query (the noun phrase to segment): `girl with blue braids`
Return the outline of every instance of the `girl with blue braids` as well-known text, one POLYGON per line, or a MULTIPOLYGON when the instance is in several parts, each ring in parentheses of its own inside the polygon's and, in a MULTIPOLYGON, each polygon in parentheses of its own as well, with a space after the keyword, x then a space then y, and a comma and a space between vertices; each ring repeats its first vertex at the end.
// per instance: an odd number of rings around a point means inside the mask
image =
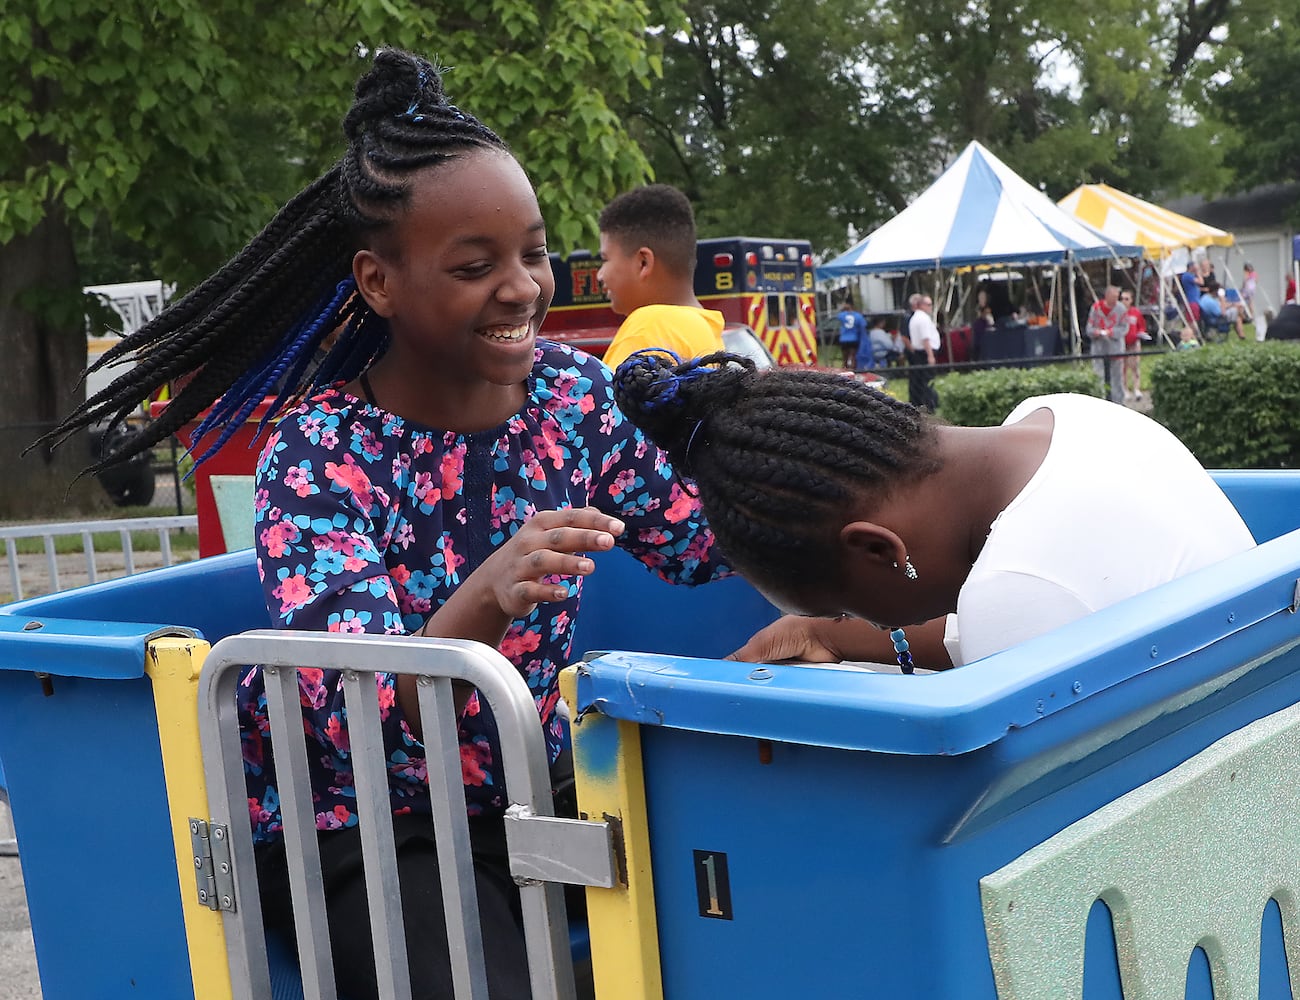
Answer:
MULTIPOLYGON (((446 99, 438 70, 420 57, 385 49, 361 79, 343 125, 349 148, 339 163, 285 206, 233 261, 105 357, 136 359, 136 365, 63 422, 58 437, 103 417, 122 416, 151 389, 173 380, 183 384, 162 417, 103 459, 107 465, 150 446, 206 410, 194 452, 201 462, 270 394, 280 415, 258 461, 255 500, 257 563, 272 621, 285 628, 469 638, 495 645, 516 665, 534 694, 552 761, 562 756, 569 736, 558 709, 558 673, 568 662, 590 552, 621 546, 667 579, 694 585, 723 573, 695 500, 660 453, 616 410, 608 370, 585 354, 538 339, 554 289, 543 221, 531 183, 499 137, 446 99)), ((341 992, 354 1000, 376 995, 341 684, 336 671, 301 671, 300 678, 336 970, 341 992)), ((517 895, 504 857, 504 794, 495 724, 468 693, 459 734, 492 998, 529 996, 517 895)), ((438 885, 423 745, 414 683, 380 674, 401 885, 438 885)), ((260 668, 251 668, 240 685, 248 792, 268 924, 286 924, 281 822, 260 668)), ((452 996, 439 892, 403 892, 415 997, 452 996)))

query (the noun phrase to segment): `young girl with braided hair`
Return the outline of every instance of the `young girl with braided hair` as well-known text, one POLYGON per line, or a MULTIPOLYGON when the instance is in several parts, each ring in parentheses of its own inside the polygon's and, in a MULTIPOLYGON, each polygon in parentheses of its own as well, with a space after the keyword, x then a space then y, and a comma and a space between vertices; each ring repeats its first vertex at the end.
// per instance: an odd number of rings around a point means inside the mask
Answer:
MULTIPOLYGON (((670 581, 699 584, 723 572, 694 500, 658 451, 614 408, 609 371, 587 355, 537 339, 554 289, 542 217, 527 175, 494 132, 447 102, 437 68, 418 56, 385 49, 360 81, 343 126, 349 146, 339 163, 295 198, 226 266, 106 357, 136 358, 137 364, 64 421, 55 437, 127 410, 150 390, 174 379, 185 382, 161 418, 103 459, 105 465, 150 446, 207 409, 194 451, 200 461, 218 449, 266 396, 276 395, 272 411, 288 410, 270 434, 257 464, 255 502, 257 560, 272 621, 285 628, 472 638, 500 647, 532 688, 553 762, 568 744, 567 726, 557 711, 559 670, 568 662, 584 576, 594 568, 586 553, 620 545, 670 581)), ((336 973, 341 993, 354 1000, 377 995, 340 679, 336 671, 303 671, 300 677, 336 973)), ((415 998, 452 995, 414 678, 379 675, 399 869, 415 998)), ((504 855, 504 793, 494 722, 469 693, 459 732, 491 997, 530 995, 517 895, 504 855)), ((268 924, 289 924, 281 821, 261 670, 252 667, 239 686, 249 800, 268 924)))
POLYGON ((754 637, 731 657, 751 661, 862 661, 939 669, 967 664, 1254 545, 1249 530, 1218 486, 1184 446, 1159 424, 1132 410, 1090 397, 1064 394, 1027 399, 998 427, 949 427, 870 386, 838 374, 782 368, 759 373, 744 357, 720 354, 685 363, 643 351, 622 364, 615 375, 615 401, 696 485, 703 510, 729 562, 787 615, 754 637))

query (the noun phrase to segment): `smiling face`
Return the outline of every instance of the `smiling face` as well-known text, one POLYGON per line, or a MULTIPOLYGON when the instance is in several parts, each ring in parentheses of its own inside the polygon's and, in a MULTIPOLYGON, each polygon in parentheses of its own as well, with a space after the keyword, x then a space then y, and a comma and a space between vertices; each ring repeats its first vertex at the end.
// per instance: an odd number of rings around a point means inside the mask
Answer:
POLYGON ((357 253, 353 269, 361 292, 374 310, 388 320, 392 344, 381 363, 386 381, 419 380, 423 393, 441 385, 462 394, 479 386, 517 386, 525 381, 533 365, 536 336, 555 290, 547 251, 545 229, 533 188, 517 161, 498 150, 476 150, 421 174, 414 182, 406 209, 370 248, 357 253))

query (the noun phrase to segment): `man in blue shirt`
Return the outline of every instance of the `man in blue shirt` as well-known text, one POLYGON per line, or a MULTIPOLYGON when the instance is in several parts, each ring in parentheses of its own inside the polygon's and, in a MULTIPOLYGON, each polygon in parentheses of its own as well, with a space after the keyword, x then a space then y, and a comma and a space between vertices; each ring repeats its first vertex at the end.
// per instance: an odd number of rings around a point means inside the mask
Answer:
POLYGON ((841 303, 840 314, 839 340, 842 352, 844 366, 852 372, 859 369, 859 353, 860 347, 864 352, 863 360, 867 368, 874 367, 871 344, 867 334, 866 320, 862 313, 855 310, 851 299, 847 298, 841 303))
POLYGON ((1189 257, 1186 270, 1179 275, 1179 280, 1182 286, 1185 303, 1198 303, 1205 288, 1199 273, 1199 269, 1195 261, 1189 257))

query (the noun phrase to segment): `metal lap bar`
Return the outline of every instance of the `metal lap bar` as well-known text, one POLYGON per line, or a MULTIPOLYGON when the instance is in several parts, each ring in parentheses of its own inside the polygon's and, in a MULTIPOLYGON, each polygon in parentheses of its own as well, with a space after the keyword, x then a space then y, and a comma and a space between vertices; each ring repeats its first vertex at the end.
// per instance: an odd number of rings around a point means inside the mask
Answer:
MULTIPOLYGON (((274 744, 277 781, 296 936, 304 996, 308 1000, 337 997, 334 979, 309 770, 304 740, 280 740, 274 744)), ((265 663, 264 670, 268 717, 272 734, 302 732, 302 718, 297 671, 292 666, 265 663)), ((252 897, 237 884, 237 893, 244 909, 251 909, 252 897)), ((238 819, 232 808, 232 830, 238 819)), ((245 796, 242 778, 238 787, 245 796)), ((245 825, 237 833, 243 838, 245 825)))
MULTIPOLYGON (((513 665, 491 647, 463 640, 310 633, 264 630, 230 637, 215 644, 205 663, 201 682, 206 708, 201 726, 213 821, 229 826, 235 867, 236 911, 224 913, 234 995, 261 1000, 271 997, 249 824, 236 707, 236 684, 242 667, 262 663, 264 670, 305 998, 335 997, 306 748, 301 739, 275 741, 275 733, 302 733, 296 666, 343 670, 367 891, 381 998, 407 1000, 410 990, 388 794, 387 760, 383 749, 374 673, 415 674, 426 745, 429 779, 456 1000, 487 1000, 486 980, 451 680, 459 680, 477 689, 497 720, 510 801, 531 817, 553 817, 545 744, 533 696, 513 665)), ((515 835, 510 833, 512 869, 519 884, 533 996, 568 1000, 575 995, 562 886, 521 877, 514 860, 515 835)))
MULTIPOLYGON (((466 811, 462 808, 434 809, 433 817, 438 858, 454 858, 455 865, 440 863, 439 868, 447 924, 451 965, 456 997, 487 999, 486 975, 482 959, 483 948, 466 811)), ((464 785, 451 682, 444 677, 422 677, 417 681, 417 693, 424 730, 427 775, 432 802, 464 803, 464 785)))
POLYGON ((377 683, 374 671, 345 670, 343 674, 343 685, 348 714, 349 754, 353 769, 356 808, 359 815, 368 909, 373 942, 379 997, 410 1000, 411 994, 403 920, 387 776, 387 763, 376 695, 377 683))

